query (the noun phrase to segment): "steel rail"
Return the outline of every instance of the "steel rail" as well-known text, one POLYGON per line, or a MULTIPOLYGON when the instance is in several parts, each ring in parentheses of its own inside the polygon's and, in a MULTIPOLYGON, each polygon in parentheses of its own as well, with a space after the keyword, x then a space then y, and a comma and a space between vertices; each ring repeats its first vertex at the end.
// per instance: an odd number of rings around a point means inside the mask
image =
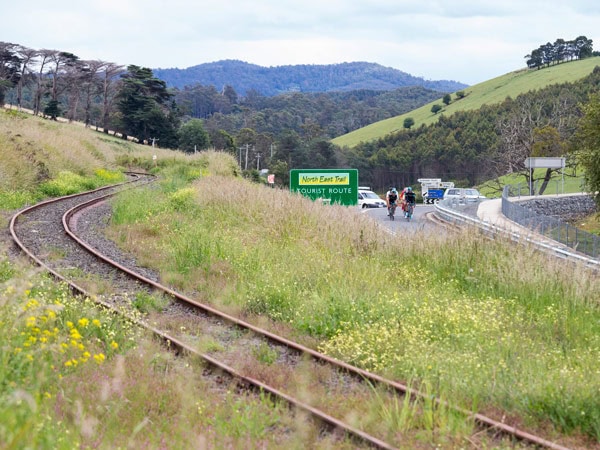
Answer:
MULTIPOLYGON (((68 198, 78 197, 113 188, 112 186, 95 190, 44 201, 16 213, 11 219, 9 227, 13 240, 24 253, 39 266, 55 278, 67 284, 72 292, 76 295, 82 295, 93 300, 97 304, 104 308, 125 316, 128 320, 158 336, 170 348, 174 348, 179 352, 186 352, 202 359, 212 366, 226 373, 241 384, 248 385, 268 393, 273 396, 284 400, 291 406, 304 411, 325 425, 345 432, 347 436, 373 447, 387 450, 397 448, 361 430, 351 426, 281 391, 253 378, 245 376, 234 369, 206 354, 201 353, 178 339, 123 311, 104 301, 97 298, 75 283, 69 280, 59 273, 48 266, 30 251, 18 237, 16 227, 19 218, 34 210, 52 203, 56 203, 68 198)), ((74 239, 93 255, 107 263, 122 270, 135 279, 142 281, 150 281, 150 285, 171 294, 176 292, 149 280, 113 261, 101 255, 78 238, 74 239)), ((87 201, 67 211, 63 216, 63 225, 68 221, 67 216, 71 217, 79 210, 83 209, 82 205, 93 205, 115 194, 110 192, 109 194, 87 201)), ((70 229, 67 233, 72 239, 74 235, 70 229)), ((219 316, 218 311, 213 309, 215 315, 219 316)), ((238 326, 243 326, 240 320, 238 326)))
MULTIPOLYGON (((360 378, 391 388, 405 395, 410 395, 414 398, 432 398, 403 384, 382 377, 326 355, 250 324, 202 303, 196 301, 139 274, 98 252, 86 242, 79 238, 73 230, 77 226, 72 224, 74 217, 82 210, 104 201, 115 193, 109 194, 87 201, 68 210, 63 216, 62 220, 66 233, 80 245, 98 258, 126 273, 132 277, 168 294, 181 303, 187 304, 239 327, 249 330, 270 340, 294 350, 308 355, 315 359, 332 365, 360 378)), ((186 351, 199 356, 212 365, 228 373, 235 378, 285 399, 289 403, 308 412, 328 425, 345 430, 349 435, 354 436, 378 448, 393 448, 388 444, 342 422, 259 381, 245 376, 209 356, 197 352, 179 340, 141 321, 129 317, 141 326, 160 336, 166 342, 172 343, 181 351, 186 351)), ((434 399, 437 403, 446 405, 472 419, 479 424, 499 431, 531 444, 555 450, 568 450, 567 448, 527 432, 477 413, 452 406, 439 399, 434 399)), ((53 199, 33 206, 16 214, 11 220, 10 226, 12 237, 27 255, 57 278, 67 283, 78 292, 91 298, 90 294, 51 269, 31 253, 20 241, 16 235, 14 228, 18 216, 26 213, 32 209, 60 199, 53 199)), ((93 299, 104 307, 115 309, 112 305, 102 301, 93 299)), ((88 194, 84 193, 73 196, 88 194)))
MULTIPOLYGON (((101 259, 145 283, 168 294, 179 301, 243 328, 265 337, 274 342, 308 355, 317 360, 330 364, 351 374, 389 388, 406 395, 410 395, 414 398, 431 398, 428 395, 402 384, 349 364, 343 361, 333 358, 297 343, 229 315, 207 305, 196 301, 154 281, 143 276, 99 253, 86 242, 79 238, 73 231, 70 224, 70 220, 79 210, 84 209, 105 200, 105 198, 98 198, 74 207, 63 215, 63 223, 65 230, 75 241, 101 259)), ((439 399, 434 399, 437 403, 452 407, 456 411, 475 420, 479 424, 504 432, 521 440, 536 445, 555 450, 569 450, 567 448, 518 428, 493 419, 481 414, 470 411, 447 404, 439 399)))

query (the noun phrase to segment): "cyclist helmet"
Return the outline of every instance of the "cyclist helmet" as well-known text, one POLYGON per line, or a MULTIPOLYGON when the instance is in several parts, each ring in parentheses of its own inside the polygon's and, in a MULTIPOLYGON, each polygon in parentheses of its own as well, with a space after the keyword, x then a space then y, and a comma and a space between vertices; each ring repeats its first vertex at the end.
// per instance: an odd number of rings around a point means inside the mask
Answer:
POLYGON ((408 192, 412 192, 412 188, 410 186, 406 188, 407 193, 408 192))
POLYGON ((394 188, 392 188, 391 191, 392 193, 397 194, 397 190, 394 188))

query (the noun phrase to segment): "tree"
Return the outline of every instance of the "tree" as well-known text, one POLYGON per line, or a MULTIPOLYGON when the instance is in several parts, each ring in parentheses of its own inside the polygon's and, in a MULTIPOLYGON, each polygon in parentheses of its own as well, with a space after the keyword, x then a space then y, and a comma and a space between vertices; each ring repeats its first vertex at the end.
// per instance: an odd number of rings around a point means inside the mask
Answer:
POLYGON ((103 67, 102 88, 102 113, 101 111, 103 132, 108 134, 109 130, 110 115, 112 111, 115 98, 118 92, 119 76, 123 71, 123 66, 112 63, 106 62, 103 67))
MULTIPOLYGON (((514 102, 508 100, 505 104, 510 106, 511 112, 500 119, 498 125, 500 133, 500 157, 506 173, 521 173, 531 186, 536 179, 530 180, 530 172, 525 166, 525 159, 532 156, 562 156, 564 148, 564 141, 572 132, 572 125, 576 112, 576 107, 568 90, 562 90, 559 95, 551 96, 534 93, 519 96, 514 102)), ((550 175, 546 174, 543 179, 550 175)))
POLYGON ((234 138, 226 131, 222 129, 220 129, 209 132, 209 139, 213 146, 217 150, 221 150, 226 151, 232 154, 237 157, 236 146, 235 148, 234 138))
POLYGON ((50 59, 51 63, 49 75, 52 81, 51 94, 51 100, 58 100, 59 94, 69 87, 70 87, 71 83, 60 83, 62 76, 66 74, 68 68, 73 68, 78 63, 79 59, 76 55, 68 52, 55 51, 50 53, 50 59))
POLYGON ((57 120, 57 118, 61 113, 60 107, 59 106, 59 102, 56 100, 49 100, 43 111, 44 116, 46 116, 52 119, 53 120, 57 120))
POLYGON ((284 160, 279 160, 270 165, 270 172, 275 175, 275 180, 278 185, 283 186, 289 186, 289 175, 290 167, 284 160))
MULTIPOLYGON (((563 156, 566 149, 566 145, 562 140, 560 135, 557 129, 551 125, 547 125, 540 128, 535 128, 533 131, 533 142, 531 152, 532 157, 542 157, 563 156)), ((547 168, 543 178, 543 182, 539 190, 539 195, 543 194, 551 178, 552 172, 557 172, 563 169, 557 169, 547 168)))
POLYGON ((34 115, 38 115, 42 108, 41 101, 42 103, 42 98, 47 91, 48 87, 46 82, 45 82, 47 78, 44 72, 45 67, 50 63, 50 58, 56 52, 53 50, 43 49, 39 51, 40 60, 38 62, 38 68, 39 68, 36 79, 36 85, 34 93, 34 102, 33 107, 34 115))
POLYGON ((123 134, 137 137, 141 142, 159 139, 164 147, 177 144, 176 130, 177 116, 173 103, 167 103, 172 96, 166 88, 166 83, 154 77, 151 69, 130 65, 122 76, 122 82, 118 95, 118 109, 122 113, 121 124, 123 134))
POLYGON ((434 114, 436 114, 444 108, 442 106, 438 104, 434 104, 431 109, 431 112, 434 114))
POLYGON ((449 105, 451 102, 451 96, 450 94, 446 94, 443 96, 443 100, 442 100, 445 105, 449 105))
POLYGON ((235 90, 232 86, 228 85, 225 85, 223 91, 223 96, 227 98, 230 104, 233 105, 238 103, 238 96, 235 90))
POLYGON ((16 52, 16 45, 8 43, 0 42, 0 106, 4 105, 5 97, 5 92, 10 88, 17 84, 21 77, 20 68, 21 60, 16 52))
POLYGON ((21 59, 21 64, 20 73, 21 75, 17 84, 17 107, 21 110, 22 104, 23 92, 23 88, 29 85, 33 80, 32 66, 36 65, 36 59, 39 55, 39 51, 20 46, 17 48, 21 59))
POLYGON ((179 149, 185 152, 192 153, 196 151, 208 148, 209 144, 209 138, 208 134, 204 129, 202 120, 198 119, 191 119, 180 127, 178 135, 179 139, 179 149))
POLYGON ((405 119, 404 118, 403 127, 406 129, 410 129, 415 123, 414 119, 411 117, 409 117, 405 119))
POLYGON ((598 208, 600 208, 600 106, 600 93, 591 95, 588 103, 582 106, 583 115, 580 120, 572 144, 579 161, 584 168, 585 172, 585 178, 588 189, 592 194, 598 208))
POLYGON ((255 149, 257 134, 253 129, 249 128, 242 128, 238 133, 235 138, 235 143, 240 151, 240 167, 247 171, 249 166, 252 167, 253 166, 252 162, 255 156, 255 149))
POLYGON ((559 38, 553 44, 549 42, 532 51, 531 53, 525 56, 528 68, 535 68, 539 69, 546 66, 576 59, 582 59, 593 56, 593 49, 592 40, 588 39, 584 36, 580 36, 573 40, 569 41, 559 38))

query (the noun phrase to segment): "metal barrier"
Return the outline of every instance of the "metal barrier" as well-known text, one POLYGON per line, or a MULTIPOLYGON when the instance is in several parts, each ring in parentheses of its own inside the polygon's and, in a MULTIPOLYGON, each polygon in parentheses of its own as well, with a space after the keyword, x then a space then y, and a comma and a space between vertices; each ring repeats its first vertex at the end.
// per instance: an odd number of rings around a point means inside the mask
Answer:
POLYGON ((547 237, 566 246, 586 255, 596 258, 600 257, 600 237, 577 228, 556 218, 542 215, 527 207, 511 201, 509 199, 512 187, 508 185, 504 187, 502 197, 502 214, 509 219, 539 234, 547 237))

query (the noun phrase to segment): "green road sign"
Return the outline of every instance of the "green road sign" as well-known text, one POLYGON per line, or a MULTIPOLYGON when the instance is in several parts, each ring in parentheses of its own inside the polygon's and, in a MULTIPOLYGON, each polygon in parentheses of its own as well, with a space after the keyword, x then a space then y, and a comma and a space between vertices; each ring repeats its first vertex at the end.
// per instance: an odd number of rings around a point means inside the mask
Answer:
POLYGON ((320 198, 329 203, 335 203, 345 205, 356 205, 358 200, 358 169, 292 169, 290 172, 290 191, 299 193, 314 200, 320 198))

